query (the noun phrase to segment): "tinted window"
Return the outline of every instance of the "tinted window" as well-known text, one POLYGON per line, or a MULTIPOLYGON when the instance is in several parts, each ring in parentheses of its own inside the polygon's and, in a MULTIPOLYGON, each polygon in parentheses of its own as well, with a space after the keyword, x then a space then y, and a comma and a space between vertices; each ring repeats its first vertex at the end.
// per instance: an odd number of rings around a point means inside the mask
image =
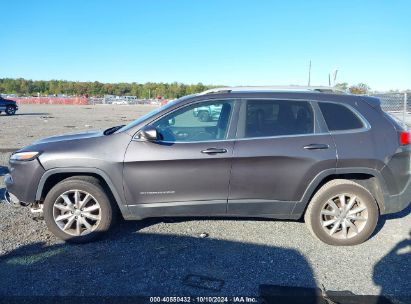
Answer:
POLYGON ((228 130, 229 121, 231 116, 233 105, 233 101, 214 101, 212 102, 207 102, 190 105, 175 111, 155 122, 153 125, 159 133, 160 137, 163 141, 174 142, 206 141, 213 140, 222 140, 226 138, 228 130))
POLYGON ((310 103, 303 101, 289 101, 267 100, 248 100, 246 106, 246 115, 244 137, 263 137, 287 135, 296 135, 313 133, 314 129, 314 116, 310 103))
POLYGON ((337 104, 331 103, 318 103, 328 127, 329 131, 349 130, 362 128, 363 124, 359 118, 349 109, 345 106, 337 104))

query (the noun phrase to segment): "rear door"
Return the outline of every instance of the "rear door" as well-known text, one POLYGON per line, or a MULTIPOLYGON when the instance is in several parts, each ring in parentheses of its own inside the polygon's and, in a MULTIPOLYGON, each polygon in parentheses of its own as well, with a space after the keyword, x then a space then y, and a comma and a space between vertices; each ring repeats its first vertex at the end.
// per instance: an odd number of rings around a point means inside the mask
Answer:
POLYGON ((228 214, 251 215, 285 217, 289 217, 297 203, 301 201, 305 191, 312 180, 322 171, 336 166, 336 149, 332 138, 328 132, 324 132, 322 124, 317 118, 319 111, 315 102, 297 100, 251 99, 243 101, 239 116, 230 182, 230 189, 228 207, 228 214))
POLYGON ((161 137, 158 141, 154 142, 139 140, 132 140, 126 152, 124 166, 124 189, 128 205, 138 215, 144 217, 174 215, 222 215, 226 213, 230 172, 234 141, 229 139, 231 128, 236 126, 231 125, 235 104, 234 100, 218 100, 198 103, 185 106, 163 117, 151 124, 156 128, 161 137), (198 116, 198 109, 207 110, 219 108, 207 119, 198 116))

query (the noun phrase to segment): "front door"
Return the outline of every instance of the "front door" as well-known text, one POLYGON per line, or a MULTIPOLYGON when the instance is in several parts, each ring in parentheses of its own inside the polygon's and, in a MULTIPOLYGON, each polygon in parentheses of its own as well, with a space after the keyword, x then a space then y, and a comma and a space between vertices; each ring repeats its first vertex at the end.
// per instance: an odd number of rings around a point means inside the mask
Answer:
POLYGON ((230 172, 233 150, 233 141, 227 140, 234 106, 234 102, 229 100, 194 103, 178 109, 150 124, 159 132, 159 140, 152 142, 140 140, 133 140, 127 149, 124 162, 124 190, 129 208, 138 216, 142 217, 176 215, 224 215, 226 210, 230 172))

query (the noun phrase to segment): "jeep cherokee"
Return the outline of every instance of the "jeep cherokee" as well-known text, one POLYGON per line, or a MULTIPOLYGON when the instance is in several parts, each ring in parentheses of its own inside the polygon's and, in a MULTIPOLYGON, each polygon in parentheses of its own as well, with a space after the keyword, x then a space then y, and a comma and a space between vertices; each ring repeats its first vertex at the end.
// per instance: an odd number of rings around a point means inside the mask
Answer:
POLYGON ((381 109, 379 98, 341 94, 325 89, 309 87, 305 88, 235 87, 209 90, 199 94, 184 97, 161 107, 125 126, 112 127, 104 131, 71 134, 43 139, 14 153, 10 159, 10 174, 5 177, 7 201, 14 204, 31 205, 33 210, 42 212, 48 228, 57 236, 66 241, 83 242, 93 240, 109 229, 118 210, 126 220, 154 217, 199 216, 217 216, 260 217, 278 219, 304 219, 310 231, 323 242, 334 245, 352 245, 361 243, 372 235, 380 215, 402 211, 411 200, 410 171, 410 134, 381 109), (192 114, 194 110, 205 107, 221 108, 217 119, 204 122, 192 114))

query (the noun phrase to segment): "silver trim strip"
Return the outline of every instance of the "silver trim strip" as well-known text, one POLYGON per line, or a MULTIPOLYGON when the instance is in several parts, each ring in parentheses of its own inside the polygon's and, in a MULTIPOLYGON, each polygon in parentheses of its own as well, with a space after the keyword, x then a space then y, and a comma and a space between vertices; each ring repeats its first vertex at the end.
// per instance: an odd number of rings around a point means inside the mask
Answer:
POLYGON ((216 204, 227 204, 227 199, 223 199, 219 200, 207 200, 187 201, 178 201, 160 202, 146 203, 136 204, 132 204, 126 206, 130 207, 134 207, 147 208, 168 207, 181 206, 186 206, 216 204))
MULTIPOLYGON (((177 141, 173 142, 169 141, 164 141, 152 142, 155 143, 178 144, 201 143, 214 142, 218 143, 219 142, 223 142, 242 141, 247 140, 266 139, 287 138, 301 137, 310 136, 314 136, 331 135, 328 133, 311 133, 307 134, 289 135, 270 136, 264 137, 258 137, 240 138, 236 138, 221 140, 217 140, 197 141, 189 141, 185 142, 183 141, 177 141)), ((138 139, 133 139, 133 141, 147 142, 146 140, 138 139)))
MULTIPOLYGON (((186 106, 189 106, 193 104, 205 102, 210 101, 218 101, 229 100, 235 102, 246 102, 246 100, 272 100, 295 101, 316 102, 317 104, 322 103, 331 103, 344 106, 350 110, 360 119, 364 126, 363 128, 337 131, 331 131, 327 132, 302 134, 288 135, 269 136, 261 137, 237 138, 217 140, 195 141, 186 141, 188 142, 180 141, 157 141, 152 143, 160 143, 171 144, 184 143, 186 144, 191 143, 224 142, 241 141, 248 140, 265 139, 288 138, 300 137, 309 136, 320 135, 318 136, 327 135, 335 135, 357 133, 370 131, 371 127, 369 123, 361 113, 350 105, 339 102, 323 100, 300 99, 290 98, 286 99, 282 98, 268 98, 254 97, 252 98, 239 98, 207 99, 193 102, 177 108, 172 111, 168 112, 154 120, 146 124, 147 125, 151 124, 162 118, 167 115, 172 113, 186 106)), ((135 134, 132 139, 132 141, 147 142, 147 141, 136 137, 141 128, 135 134)), ((314 116, 315 112, 313 108, 314 116)), ((230 121, 230 126, 232 123, 230 121)))

